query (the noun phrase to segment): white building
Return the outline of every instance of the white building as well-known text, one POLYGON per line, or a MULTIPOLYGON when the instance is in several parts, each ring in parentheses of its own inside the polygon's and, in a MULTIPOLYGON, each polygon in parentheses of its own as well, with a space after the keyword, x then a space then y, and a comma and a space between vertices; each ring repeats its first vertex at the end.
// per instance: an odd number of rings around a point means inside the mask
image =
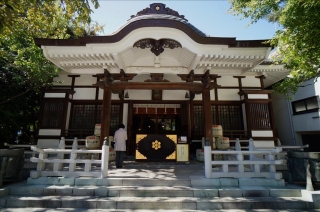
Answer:
MULTIPOLYGON (((160 3, 156 3, 132 16, 117 32, 107 36, 97 36, 66 40, 50 39, 35 39, 36 44, 42 48, 45 56, 63 70, 53 88, 45 92, 40 114, 38 138, 48 142, 61 137, 84 137, 92 134, 96 123, 102 123, 101 138, 113 134, 119 124, 124 123, 128 132, 127 154, 135 154, 148 159, 144 154, 159 153, 153 149, 144 149, 145 153, 141 153, 138 147, 142 139, 139 135, 155 136, 150 139, 162 139, 163 135, 176 135, 171 139, 174 144, 182 136, 186 136, 188 142, 206 137, 213 141, 211 128, 213 124, 222 126, 224 136, 231 138, 250 138, 273 142, 277 140, 270 91, 264 88, 284 78, 289 73, 280 65, 271 65, 266 61, 272 48, 260 40, 239 40, 232 38, 209 37, 188 22, 184 16, 160 3)), ((167 158, 172 159, 172 149, 165 154, 167 158)), ((163 148, 171 145, 170 141, 163 141, 163 148)), ((199 147, 191 145, 191 153, 199 147)))
POLYGON ((279 95, 273 95, 274 114, 275 116, 277 133, 283 145, 302 145, 309 144, 309 150, 316 151, 320 151, 320 147, 319 143, 320 137, 320 127, 319 104, 320 85, 319 81, 315 81, 315 79, 312 79, 305 82, 301 85, 296 93, 289 99, 283 96, 279 95))

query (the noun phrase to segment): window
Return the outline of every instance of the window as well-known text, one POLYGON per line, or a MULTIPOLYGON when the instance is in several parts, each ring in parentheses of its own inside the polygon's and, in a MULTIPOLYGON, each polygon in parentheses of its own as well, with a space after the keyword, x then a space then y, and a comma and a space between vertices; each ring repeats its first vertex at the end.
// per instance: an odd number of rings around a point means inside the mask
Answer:
POLYGON ((204 136, 204 119, 203 106, 201 105, 194 105, 193 107, 194 115, 193 120, 194 118, 194 129, 193 134, 194 132, 194 138, 200 138, 204 136))
POLYGON ((93 134, 95 126, 95 124, 101 124, 102 105, 78 104, 74 105, 72 105, 71 116, 69 130, 77 131, 81 131, 84 135, 88 136, 93 134))
POLYGON ((270 129, 271 127, 270 117, 269 104, 267 103, 250 103, 248 104, 249 108, 249 113, 247 117, 248 119, 247 121, 251 123, 251 128, 256 130, 259 129, 270 129))
POLYGON ((319 100, 318 96, 314 96, 314 97, 307 98, 302 100, 292 102, 292 107, 293 113, 294 115, 299 114, 314 112, 317 112, 319 109, 319 100))
MULTIPOLYGON (((93 135, 95 126, 95 124, 100 124, 102 116, 102 105, 92 104, 87 104, 77 103, 72 105, 69 128, 68 131, 69 136, 73 135, 82 137, 84 136, 93 135)), ((110 123, 110 127, 109 131, 111 136, 115 130, 117 130, 120 123, 120 114, 121 110, 120 105, 111 105, 110 123)))
POLYGON ((215 124, 221 125, 223 128, 223 130, 243 130, 242 114, 241 109, 239 105, 212 105, 211 107, 212 119, 212 123, 215 124), (216 115, 216 111, 218 112, 216 115))
POLYGON ((64 102, 62 101, 46 101, 44 104, 43 114, 42 117, 40 126, 43 128, 61 128, 61 126, 63 122, 64 102))
MULTIPOLYGON (((212 124, 217 125, 221 125, 224 131, 224 136, 232 138, 237 135, 239 137, 244 137, 245 133, 243 129, 242 111, 240 105, 229 105, 211 105, 211 112, 212 124), (237 132, 239 134, 233 134, 237 132)), ((201 138, 204 134, 205 127, 204 124, 204 114, 202 105, 194 105, 193 109, 194 115, 194 138, 201 138)))

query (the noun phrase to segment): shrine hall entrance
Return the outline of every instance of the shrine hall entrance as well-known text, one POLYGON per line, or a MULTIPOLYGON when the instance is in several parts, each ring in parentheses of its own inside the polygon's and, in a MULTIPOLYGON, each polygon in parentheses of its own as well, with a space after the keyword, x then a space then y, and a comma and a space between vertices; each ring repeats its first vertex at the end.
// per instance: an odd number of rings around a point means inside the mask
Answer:
POLYGON ((132 111, 131 144, 128 144, 132 147, 129 154, 135 155, 140 154, 139 150, 145 150, 144 155, 150 155, 145 157, 147 157, 149 161, 165 161, 168 156, 164 157, 165 154, 173 155, 174 152, 170 151, 175 151, 177 142, 181 136, 188 137, 188 116, 189 118, 187 103, 173 104, 168 103, 166 104, 144 104, 133 104, 132 111), (145 149, 150 146, 149 144, 154 141, 157 141, 161 143, 161 148, 157 149, 145 149), (169 136, 171 140, 167 140, 169 136), (155 158, 156 153, 158 156, 155 158))
POLYGON ((171 114, 135 114, 133 118, 133 133, 138 134, 181 134, 181 121, 180 114, 171 115, 171 114))

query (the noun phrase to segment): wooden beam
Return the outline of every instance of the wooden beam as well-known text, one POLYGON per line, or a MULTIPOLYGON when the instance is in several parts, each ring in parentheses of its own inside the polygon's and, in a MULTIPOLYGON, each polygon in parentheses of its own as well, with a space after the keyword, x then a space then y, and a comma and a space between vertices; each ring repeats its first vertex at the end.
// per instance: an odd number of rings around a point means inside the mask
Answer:
POLYGON ((183 90, 196 91, 200 92, 204 89, 202 83, 185 82, 181 83, 176 82, 112 82, 110 86, 111 91, 112 90, 124 90, 129 89, 150 90, 183 90))

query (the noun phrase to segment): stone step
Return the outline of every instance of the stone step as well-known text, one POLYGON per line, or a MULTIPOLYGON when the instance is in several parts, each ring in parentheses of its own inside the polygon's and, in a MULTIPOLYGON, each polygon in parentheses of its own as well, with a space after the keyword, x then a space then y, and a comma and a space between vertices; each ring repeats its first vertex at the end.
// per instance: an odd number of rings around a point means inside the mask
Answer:
POLYGON ((99 209, 122 209, 139 210, 137 209, 152 210, 158 209, 167 210, 203 210, 238 209, 292 209, 307 210, 314 208, 313 202, 305 201, 302 197, 249 197, 233 198, 229 197, 221 198, 217 197, 211 198, 177 197, 104 197, 82 196, 16 196, 11 195, 0 198, 0 207, 5 208, 76 208, 99 209))
POLYGON ((289 187, 269 187, 255 186, 233 187, 201 187, 173 186, 172 187, 166 186, 66 186, 44 185, 37 185, 20 184, 2 189, 1 193, 4 193, 0 196, 10 195, 21 196, 78 196, 119 197, 301 197, 301 190, 297 188, 288 186, 289 187))
MULTIPOLYGON (((27 208, 25 209, 29 212, 81 212, 203 212, 203 210, 157 210, 159 209, 151 210, 138 210, 140 209, 135 210, 127 209, 129 210, 123 209, 124 210, 118 209, 89 209, 83 208, 85 209, 77 208, 55 208, 57 209, 49 208, 27 208)), ((298 209, 285 209, 287 210, 279 209, 254 209, 250 210, 246 209, 241 210, 241 209, 234 210, 234 209, 221 209, 219 210, 210 210, 210 212, 285 212, 320 212, 320 209, 308 209, 304 210, 298 209)), ((21 208, 7 208, 0 210, 3 212, 21 212, 21 208)))
POLYGON ((28 178, 27 183, 30 184, 41 185, 68 185, 72 186, 76 185, 81 186, 81 185, 94 186, 184 186, 201 187, 214 186, 223 187, 229 186, 233 187, 250 186, 267 186, 274 187, 285 186, 284 180, 278 180, 263 178, 245 178, 241 179, 229 178, 222 178, 208 179, 203 176, 180 176, 182 177, 171 179, 137 178, 90 178, 82 177, 78 178, 56 177, 40 177, 36 179, 28 178))

